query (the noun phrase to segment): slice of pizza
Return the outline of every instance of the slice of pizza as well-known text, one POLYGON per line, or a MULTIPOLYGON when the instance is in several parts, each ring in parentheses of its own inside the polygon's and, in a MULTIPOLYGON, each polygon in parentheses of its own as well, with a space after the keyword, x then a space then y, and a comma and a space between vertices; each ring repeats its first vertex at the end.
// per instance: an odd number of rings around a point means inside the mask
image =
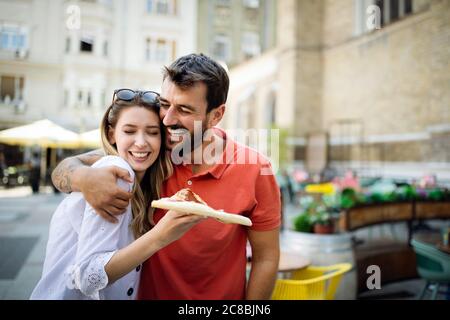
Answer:
POLYGON ((186 188, 179 191, 170 198, 161 198, 161 199, 152 201, 151 206, 156 208, 179 211, 194 214, 215 218, 217 220, 224 223, 240 224, 246 226, 251 226, 252 222, 249 218, 236 214, 227 213, 222 210, 216 210, 211 207, 189 188, 186 188))

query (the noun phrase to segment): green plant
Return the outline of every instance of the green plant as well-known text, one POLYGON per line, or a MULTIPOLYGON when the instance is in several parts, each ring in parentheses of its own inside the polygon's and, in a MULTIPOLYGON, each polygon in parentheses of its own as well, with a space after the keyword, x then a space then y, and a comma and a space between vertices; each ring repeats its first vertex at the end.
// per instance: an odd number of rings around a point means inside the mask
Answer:
POLYGON ((294 227, 295 231, 302 232, 311 232, 312 230, 312 225, 309 214, 306 212, 304 212, 300 214, 294 219, 294 227))
POLYGON ((440 201, 444 199, 445 195, 445 194, 444 190, 438 189, 440 188, 436 188, 431 190, 430 191, 428 194, 428 199, 436 201, 440 201))
POLYGON ((348 209, 356 205, 357 201, 357 195, 355 190, 351 188, 346 188, 342 190, 340 200, 340 204, 341 208, 346 209, 348 209))
POLYGON ((332 221, 330 213, 323 207, 318 207, 317 209, 312 215, 310 219, 310 220, 312 224, 328 225, 332 224, 332 221))

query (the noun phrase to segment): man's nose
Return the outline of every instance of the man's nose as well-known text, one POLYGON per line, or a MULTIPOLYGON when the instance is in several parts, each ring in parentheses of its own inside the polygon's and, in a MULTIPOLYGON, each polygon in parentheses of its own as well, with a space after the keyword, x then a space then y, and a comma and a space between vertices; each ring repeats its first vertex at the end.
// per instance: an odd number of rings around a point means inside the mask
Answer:
POLYGON ((172 126, 177 124, 176 112, 174 107, 172 106, 165 111, 163 111, 162 117, 162 121, 165 126, 172 126))

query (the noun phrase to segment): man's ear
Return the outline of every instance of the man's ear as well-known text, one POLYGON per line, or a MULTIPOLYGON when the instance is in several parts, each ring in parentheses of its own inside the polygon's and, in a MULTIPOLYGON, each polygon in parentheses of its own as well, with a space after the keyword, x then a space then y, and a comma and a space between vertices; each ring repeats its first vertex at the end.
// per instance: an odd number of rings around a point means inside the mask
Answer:
POLYGON ((115 142, 114 133, 114 128, 109 125, 108 128, 108 140, 112 146, 113 145, 117 142, 115 142))
POLYGON ((226 108, 225 104, 223 104, 209 112, 209 117, 208 121, 209 123, 209 127, 211 127, 215 126, 220 122, 223 117, 226 108))

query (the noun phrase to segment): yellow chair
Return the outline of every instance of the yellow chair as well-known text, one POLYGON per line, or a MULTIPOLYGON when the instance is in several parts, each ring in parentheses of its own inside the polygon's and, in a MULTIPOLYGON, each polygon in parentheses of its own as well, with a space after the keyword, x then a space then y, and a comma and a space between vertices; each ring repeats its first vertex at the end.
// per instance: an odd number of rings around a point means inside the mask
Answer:
POLYGON ((277 279, 272 296, 272 300, 332 300, 334 297, 337 289, 344 273, 348 272, 351 269, 352 265, 348 263, 343 263, 327 266, 312 266, 293 272, 291 279, 277 279))

